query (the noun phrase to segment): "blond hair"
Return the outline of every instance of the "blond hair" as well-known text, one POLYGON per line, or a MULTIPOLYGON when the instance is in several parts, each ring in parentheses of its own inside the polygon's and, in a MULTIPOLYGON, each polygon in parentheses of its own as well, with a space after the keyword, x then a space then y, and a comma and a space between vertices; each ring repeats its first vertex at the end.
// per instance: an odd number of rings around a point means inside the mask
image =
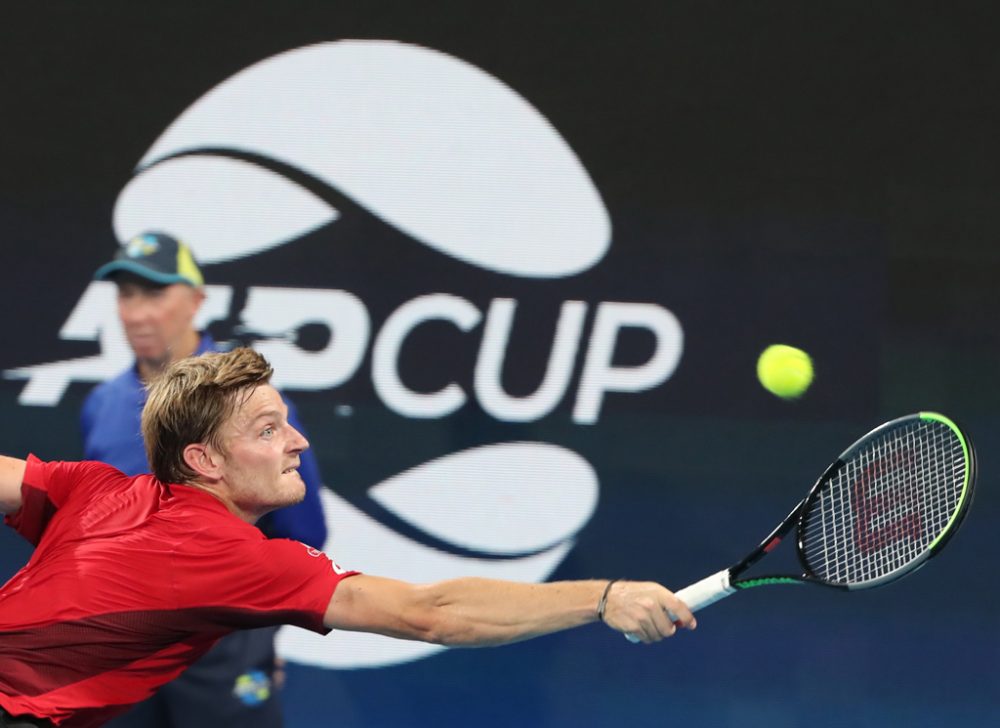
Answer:
POLYGON ((164 483, 187 483, 198 475, 184 461, 184 450, 190 444, 203 442, 225 453, 221 435, 222 426, 259 385, 268 383, 273 373, 272 367, 261 354, 249 348, 238 348, 226 353, 211 353, 180 360, 172 364, 149 385, 146 402, 141 419, 141 428, 149 464, 154 475, 164 483))

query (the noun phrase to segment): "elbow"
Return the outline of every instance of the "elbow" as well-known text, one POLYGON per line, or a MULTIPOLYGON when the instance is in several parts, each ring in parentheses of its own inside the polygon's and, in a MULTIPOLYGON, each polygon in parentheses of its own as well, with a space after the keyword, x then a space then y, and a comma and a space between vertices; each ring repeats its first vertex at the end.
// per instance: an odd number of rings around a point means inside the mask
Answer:
POLYGON ((511 641, 511 637, 502 633, 502 630, 494 629, 482 623, 470 621, 450 612, 447 608, 438 608, 417 626, 421 641, 452 648, 463 647, 481 647, 501 645, 511 641))
POLYGON ((506 620, 486 618, 481 614, 482 610, 454 593, 444 582, 416 587, 409 603, 400 613, 404 636, 413 639, 448 647, 464 647, 495 646, 523 639, 524 635, 506 620))
POLYGON ((482 644, 482 637, 473 623, 462 617, 461 611, 446 602, 442 602, 431 593, 425 593, 415 606, 403 614, 403 636, 428 643, 449 647, 457 647, 482 644))
POLYGON ((410 638, 429 643, 448 647, 459 646, 461 642, 461 630, 447 614, 446 609, 439 607, 430 607, 417 613, 412 613, 406 617, 405 631, 410 638))

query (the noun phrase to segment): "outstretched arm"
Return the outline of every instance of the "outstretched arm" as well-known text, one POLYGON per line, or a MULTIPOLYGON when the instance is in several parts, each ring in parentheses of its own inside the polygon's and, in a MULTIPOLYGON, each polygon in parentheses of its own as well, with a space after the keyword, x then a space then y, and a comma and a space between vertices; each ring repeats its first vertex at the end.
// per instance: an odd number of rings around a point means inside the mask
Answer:
MULTIPOLYGON (((464 578, 420 585, 366 575, 358 575, 344 580, 337 588, 326 612, 325 623, 330 628, 371 632, 453 646, 490 646, 519 641, 597 621, 597 606, 608 582, 603 580, 554 582, 541 584, 523 583, 475 578, 464 578)), ((668 616, 668 610, 683 626, 693 630, 696 621, 688 608, 668 590, 656 583, 617 581, 610 588, 604 616, 605 622, 613 629, 634 634, 644 642, 654 642, 674 634, 676 628, 668 616)))
POLYGON ((26 467, 26 460, 0 456, 0 513, 12 513, 18 510, 22 505, 21 487, 26 467))

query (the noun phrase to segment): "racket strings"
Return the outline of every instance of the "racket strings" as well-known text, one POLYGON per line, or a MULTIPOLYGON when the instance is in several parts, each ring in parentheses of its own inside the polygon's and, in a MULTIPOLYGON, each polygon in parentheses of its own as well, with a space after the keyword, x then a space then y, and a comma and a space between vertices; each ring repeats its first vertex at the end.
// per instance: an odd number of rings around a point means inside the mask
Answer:
POLYGON ((909 565, 915 565, 929 555, 929 548, 945 531, 961 503, 968 467, 962 442, 949 426, 939 422, 922 420, 907 423, 884 433, 854 452, 821 488, 805 517, 800 534, 802 555, 807 569, 814 575, 831 583, 851 585, 880 580, 909 565))

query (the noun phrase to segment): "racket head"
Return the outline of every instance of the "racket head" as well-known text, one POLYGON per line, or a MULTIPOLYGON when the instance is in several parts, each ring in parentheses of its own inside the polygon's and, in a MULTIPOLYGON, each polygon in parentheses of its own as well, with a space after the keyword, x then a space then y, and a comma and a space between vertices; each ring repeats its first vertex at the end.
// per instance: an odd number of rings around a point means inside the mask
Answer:
POLYGON ((959 528, 971 503, 976 475, 975 455, 972 441, 955 422, 938 413, 920 412, 887 422, 856 441, 829 467, 804 501, 798 523, 798 554, 807 580, 850 590, 870 588, 894 581, 916 570, 941 550, 959 528))

